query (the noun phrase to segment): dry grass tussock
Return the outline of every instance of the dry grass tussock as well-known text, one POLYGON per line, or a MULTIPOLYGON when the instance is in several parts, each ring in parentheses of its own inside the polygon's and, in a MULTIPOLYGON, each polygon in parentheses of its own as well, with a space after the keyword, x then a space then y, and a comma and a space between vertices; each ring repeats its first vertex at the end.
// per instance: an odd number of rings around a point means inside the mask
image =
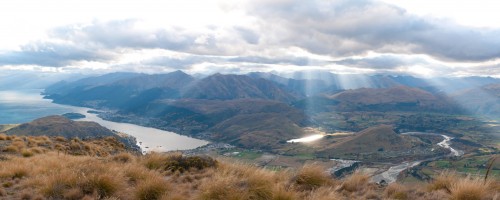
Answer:
MULTIPOLYGON (((185 156, 179 153, 165 154, 154 153, 143 156, 124 152, 110 152, 103 157, 89 154, 67 154, 54 149, 46 148, 41 146, 30 147, 25 148, 34 154, 26 157, 19 152, 3 152, 4 159, 0 161, 0 199, 116 199, 133 200, 137 199, 160 200, 186 199, 205 200, 255 199, 260 200, 283 200, 388 199, 491 199, 499 197, 499 183, 492 180, 485 182, 479 179, 459 177, 451 173, 445 173, 423 188, 394 183, 385 188, 369 182, 370 177, 359 172, 340 180, 333 180, 325 169, 317 165, 311 164, 295 170, 272 171, 244 164, 225 161, 217 161, 211 158, 202 156, 185 156)), ((85 141, 67 140, 68 145, 60 144, 67 147, 72 144, 85 144, 85 141)), ((39 138, 30 142, 34 143, 48 140, 39 138)), ((49 138, 53 146, 60 143, 49 138)))

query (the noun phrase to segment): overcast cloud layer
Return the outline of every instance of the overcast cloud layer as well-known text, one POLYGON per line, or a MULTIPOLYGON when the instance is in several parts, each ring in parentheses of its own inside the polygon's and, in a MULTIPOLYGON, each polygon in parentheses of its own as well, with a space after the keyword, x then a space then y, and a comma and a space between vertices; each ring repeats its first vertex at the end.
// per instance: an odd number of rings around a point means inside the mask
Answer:
MULTIPOLYGON (((414 15, 399 7, 378 1, 362 0, 309 1, 293 0, 261 0, 247 2, 243 4, 219 4, 227 10, 236 10, 242 13, 241 23, 223 24, 214 21, 197 28, 176 24, 151 25, 147 19, 129 18, 106 20, 95 18, 86 23, 75 23, 54 27, 46 33, 46 37, 31 42, 27 41, 16 49, 0 51, 0 69, 47 69, 80 72, 90 70, 107 72, 112 71, 129 71, 162 72, 180 69, 195 73, 232 72, 299 70, 319 69, 343 73, 405 73, 426 76, 438 75, 451 76, 484 75, 498 75, 500 71, 500 29, 489 27, 482 28, 465 26, 446 19, 439 19, 414 15)), ((190 13, 202 18, 204 13, 190 13)))

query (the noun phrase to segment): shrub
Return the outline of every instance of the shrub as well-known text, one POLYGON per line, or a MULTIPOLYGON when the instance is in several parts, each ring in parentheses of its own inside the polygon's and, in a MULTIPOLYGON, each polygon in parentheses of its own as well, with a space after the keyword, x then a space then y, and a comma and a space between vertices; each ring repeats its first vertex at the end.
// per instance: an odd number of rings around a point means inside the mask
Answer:
POLYGON ((218 174, 209 180, 206 180, 201 186, 201 191, 197 199, 206 200, 229 200, 250 199, 249 195, 247 191, 246 191, 241 187, 246 185, 239 177, 233 176, 229 176, 218 174))
POLYGON ((159 173, 155 173, 154 171, 151 171, 144 167, 136 165, 132 165, 125 168, 124 173, 125 178, 129 181, 128 182, 134 185, 140 181, 152 178, 159 175, 159 173))
POLYGON ((8 182, 4 182, 2 185, 3 187, 8 188, 14 185, 13 184, 11 181, 6 181, 8 182))
POLYGON ((114 156, 113 156, 112 160, 118 162, 125 163, 129 163, 134 161, 134 156, 129 153, 125 152, 121 153, 120 153, 114 156))
POLYGON ((274 185, 278 185, 274 180, 274 173, 262 170, 257 170, 251 174, 248 175, 247 182, 247 186, 249 195, 251 199, 270 199, 273 197, 273 193, 274 185))
POLYGON ((165 163, 164 162, 163 170, 173 172, 178 171, 182 173, 183 172, 190 169, 197 169, 199 170, 210 167, 214 167, 217 165, 217 161, 210 157, 204 156, 184 156, 181 154, 174 154, 169 156, 165 163))
POLYGON ((12 177, 11 175, 12 179, 20 178, 19 179, 24 177, 28 175, 29 173, 28 174, 28 169, 22 167, 20 168, 14 169, 13 173, 12 171, 12 177))
POLYGON ((389 185, 384 191, 385 196, 392 199, 398 199, 403 200, 408 198, 407 193, 408 193, 407 189, 403 186, 397 183, 393 183, 389 185))
POLYGON ((80 183, 83 191, 86 194, 91 194, 95 192, 100 196, 102 197, 106 197, 110 196, 114 194, 118 191, 122 189, 123 189, 124 185, 123 184, 120 180, 120 178, 112 176, 113 175, 103 174, 96 174, 92 176, 87 180, 80 183))
POLYGON ((29 150, 34 153, 39 154, 46 152, 46 150, 42 148, 38 147, 32 147, 34 148, 30 148, 29 150))
POLYGON ((27 149, 22 149, 21 151, 21 155, 24 157, 30 157, 34 155, 35 154, 31 151, 27 149))
POLYGON ((42 179, 43 184, 41 189, 41 193, 45 196, 54 199, 61 199, 65 197, 65 195, 73 196, 74 192, 67 192, 71 190, 75 190, 82 191, 76 187, 78 181, 78 177, 75 173, 68 170, 62 170, 57 173, 53 174, 48 174, 44 177, 42 179))
POLYGON ((357 171, 345 179, 344 180, 342 184, 341 188, 346 191, 351 192, 359 191, 363 189, 367 186, 369 180, 369 176, 358 171, 357 171))
POLYGON ((325 169, 318 165, 313 165, 315 164, 311 165, 307 165, 303 166, 301 170, 298 173, 295 179, 295 182, 301 189, 306 190, 310 190, 318 188, 322 186, 330 184, 332 182, 332 178, 327 174, 325 169))
POLYGON ((16 146, 10 145, 6 147, 2 150, 5 152, 8 152, 15 153, 19 151, 19 148, 16 146))
POLYGON ((483 183, 483 181, 477 178, 473 179, 466 177, 468 178, 464 178, 452 183, 450 188, 451 198, 451 199, 456 200, 479 200, 484 199, 488 196, 489 192, 488 193, 489 182, 483 183))
POLYGON ((24 191, 26 192, 24 192, 20 195, 20 199, 23 200, 31 200, 33 197, 32 193, 28 192, 24 191))
POLYGON ((317 189, 312 191, 308 194, 306 199, 309 200, 334 200, 345 199, 340 197, 342 196, 336 192, 334 188, 326 187, 321 187, 317 189))
POLYGON ((142 181, 137 185, 135 193, 136 199, 143 200, 157 200, 167 193, 169 186, 166 181, 158 177, 154 178, 152 178, 145 180, 142 181))
POLYGON ((179 171, 181 173, 192 168, 200 170, 209 167, 214 167, 217 165, 217 161, 210 157, 204 156, 184 156, 180 153, 168 154, 151 153, 146 155, 143 161, 144 165, 149 169, 173 172, 179 171))
POLYGON ((145 167, 149 168, 147 169, 156 170, 162 168, 168 159, 168 157, 167 155, 153 152, 146 155, 144 157, 142 161, 145 167))
POLYGON ((20 150, 20 148, 24 148, 26 144, 25 143, 21 138, 18 138, 14 140, 11 144, 13 146, 15 146, 19 148, 20 150))
POLYGON ((284 187, 279 186, 275 186, 274 191, 273 189, 272 199, 275 200, 294 200, 299 199, 298 196, 298 195, 295 191, 291 190, 288 190, 284 187))
POLYGON ((58 142, 66 142, 67 141, 66 138, 65 138, 61 136, 58 136, 54 139, 58 142))
POLYGON ((458 179, 456 174, 451 172, 443 172, 437 177, 428 185, 427 184, 427 189, 430 191, 440 190, 444 190, 448 192, 450 192, 451 187, 452 183, 456 182, 458 179))

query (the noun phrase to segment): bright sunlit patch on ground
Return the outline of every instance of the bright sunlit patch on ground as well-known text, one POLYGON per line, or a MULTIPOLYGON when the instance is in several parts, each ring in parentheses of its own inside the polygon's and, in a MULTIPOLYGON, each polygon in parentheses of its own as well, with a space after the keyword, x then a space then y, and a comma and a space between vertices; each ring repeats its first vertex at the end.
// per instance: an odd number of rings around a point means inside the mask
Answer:
POLYGON ((298 143, 296 142, 303 143, 310 142, 318 140, 324 137, 324 135, 322 134, 316 134, 314 135, 313 135, 301 138, 295 139, 293 139, 286 142, 291 143, 298 143))

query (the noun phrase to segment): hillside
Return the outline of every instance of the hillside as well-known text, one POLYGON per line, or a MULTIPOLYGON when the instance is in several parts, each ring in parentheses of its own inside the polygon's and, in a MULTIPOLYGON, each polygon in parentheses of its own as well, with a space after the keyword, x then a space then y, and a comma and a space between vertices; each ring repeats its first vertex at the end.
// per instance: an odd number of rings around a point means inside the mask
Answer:
POLYGON ((366 129, 360 132, 356 133, 356 136, 346 141, 336 144, 332 147, 338 151, 347 152, 355 152, 359 153, 368 152, 375 152, 381 149, 385 151, 398 151, 410 149, 413 146, 420 144, 417 142, 413 142, 409 140, 394 132, 393 127, 386 125, 379 125, 381 126, 366 129))
POLYGON ((123 74, 109 74, 97 77, 88 78, 68 83, 62 82, 49 87, 45 91, 46 98, 52 99, 57 103, 98 108, 123 108, 132 107, 137 104, 146 103, 152 100, 160 98, 179 98, 181 89, 192 82, 195 79, 181 71, 176 71, 166 74, 156 74, 152 75, 127 73, 123 74))
POLYGON ((229 142, 236 145, 253 148, 270 148, 278 144, 280 140, 292 139, 302 132, 300 128, 307 123, 307 117, 299 110, 293 108, 281 102, 258 99, 213 100, 198 99, 183 99, 174 101, 166 100, 161 100, 142 105, 132 110, 124 110, 115 115, 111 115, 109 120, 133 122, 135 118, 147 118, 147 124, 142 124, 145 125, 170 130, 199 137, 202 136, 215 141, 229 142))
MULTIPOLYGON (((493 199, 499 195, 500 183, 492 178, 485 182, 480 178, 463 177, 452 173, 445 173, 428 183, 417 183, 409 184, 393 183, 387 186, 372 183, 369 176, 359 172, 342 179, 334 179, 320 165, 308 164, 296 169, 277 171, 273 171, 224 159, 218 160, 204 156, 188 156, 177 153, 171 154, 163 154, 133 155, 122 150, 110 154, 90 155, 84 154, 58 153, 56 149, 35 151, 31 154, 23 153, 22 155, 4 151, 0 152, 0 199, 85 199, 162 200, 185 199, 210 200, 241 199, 286 199, 290 200, 353 199, 456 199, 460 200, 473 199, 493 199)), ((22 141, 21 138, 0 135, 0 143, 22 141)), ((41 143, 52 142, 42 136, 28 139, 41 143)), ((77 141, 71 141, 70 148, 79 146, 77 141)))
POLYGON ((330 96, 329 98, 338 102, 336 109, 343 111, 423 111, 452 112, 460 112, 460 109, 451 100, 444 96, 431 93, 417 88, 413 88, 405 86, 397 86, 399 87, 383 88, 364 88, 344 91, 330 96))
POLYGON ((338 141, 327 140, 315 146, 320 150, 318 154, 324 157, 332 157, 350 159, 372 161, 403 161, 411 158, 415 160, 419 158, 430 158, 445 154, 449 151, 438 147, 430 141, 425 141, 409 135, 402 135, 395 133, 392 126, 385 125, 378 126, 366 129, 355 134, 355 136, 338 141), (434 148, 436 150, 430 150, 434 148))
POLYGON ((496 117, 500 116, 500 84, 491 84, 479 88, 471 89, 455 93, 451 97, 457 102, 471 113, 476 114, 482 114, 491 116, 496 117))
POLYGON ((22 124, 18 126, 6 131, 7 135, 30 136, 61 136, 67 138, 75 138, 77 137, 82 139, 115 136, 115 134, 110 130, 94 122, 87 122, 73 121, 65 117, 59 116, 53 115, 55 116, 49 116, 37 119, 31 122, 22 124))
POLYGON ((253 78, 262 78, 274 82, 292 92, 304 96, 311 95, 315 95, 325 91, 329 88, 328 81, 317 79, 300 79, 286 78, 270 73, 256 72, 252 72, 247 75, 253 78))
POLYGON ((127 87, 133 90, 141 91, 154 88, 169 88, 178 90, 189 84, 195 80, 193 77, 181 71, 175 71, 170 73, 164 74, 160 74, 142 75, 116 81, 109 85, 118 85, 127 87))
POLYGON ((38 136, 59 137, 68 139, 79 138, 77 139, 87 140, 110 137, 124 144, 129 149, 138 150, 139 148, 136 144, 135 139, 127 137, 123 137, 116 134, 112 131, 94 122, 80 121, 74 121, 62 116, 54 115, 36 119, 31 122, 18 125, 5 131, 6 134, 12 136, 38 136))
POLYGON ((72 155, 103 156, 113 155, 125 152, 128 152, 132 154, 139 154, 140 152, 124 144, 115 137, 105 137, 81 139, 77 138, 68 139, 61 136, 47 136, 43 135, 39 136, 25 136, 7 135, 3 133, 0 133, 0 157, 6 158, 8 156, 18 156, 29 157, 40 154, 43 154, 47 152, 57 152, 72 155))
POLYGON ((119 72, 117 73, 112 73, 99 76, 83 78, 75 81, 69 81, 71 80, 57 82, 45 88, 45 93, 50 95, 51 94, 63 94, 75 89, 80 88, 85 88, 96 87, 96 86, 109 84, 120 80, 135 77, 141 74, 133 73, 119 72))
POLYGON ((183 95, 184 98, 203 99, 216 99, 225 100, 247 98, 252 98, 273 100, 285 102, 290 102, 296 99, 295 97, 274 83, 270 81, 260 78, 253 78, 243 75, 228 75, 216 74, 197 81, 191 86, 187 88, 183 95))

